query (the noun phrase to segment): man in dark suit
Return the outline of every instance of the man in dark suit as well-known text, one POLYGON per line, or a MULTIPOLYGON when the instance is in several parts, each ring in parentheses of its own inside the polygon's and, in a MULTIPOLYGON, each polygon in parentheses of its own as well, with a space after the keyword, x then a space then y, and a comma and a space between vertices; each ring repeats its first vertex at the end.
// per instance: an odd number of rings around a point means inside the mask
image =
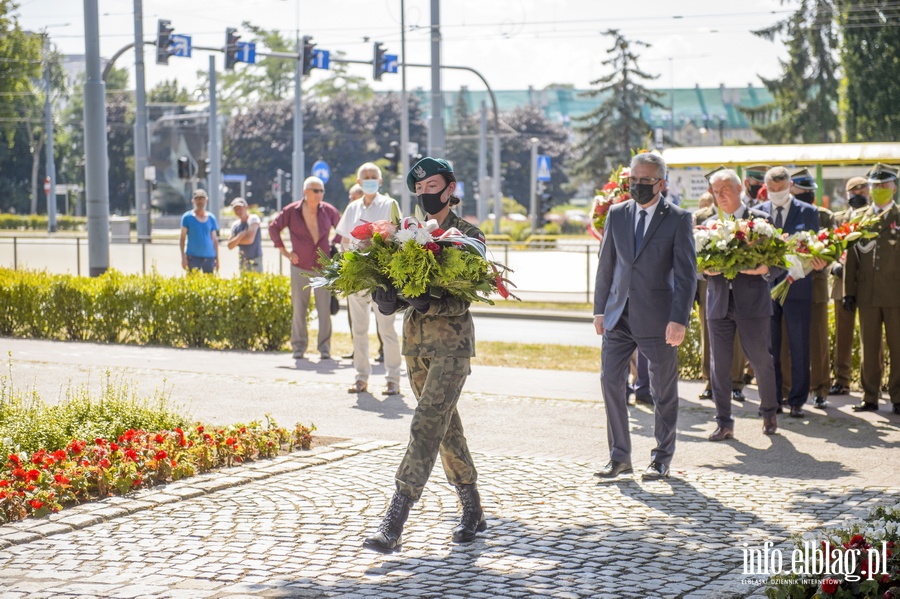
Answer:
MULTIPOLYGON (((775 362, 776 390, 779 406, 783 405, 781 362, 780 356, 782 340, 782 321, 786 325, 787 339, 791 360, 791 386, 787 401, 790 407, 790 417, 802 418, 806 415, 801 408, 807 400, 810 388, 810 318, 812 306, 812 278, 804 276, 803 269, 795 265, 789 273, 781 275, 772 281, 773 285, 780 283, 787 275, 795 279, 783 304, 773 300, 773 313, 771 321, 771 352, 775 362)), ((819 231, 819 217, 816 207, 796 199, 790 194, 791 178, 785 167, 775 167, 766 172, 765 179, 769 199, 757 208, 768 214, 776 227, 789 236, 802 231, 819 231)), ((820 259, 814 258, 811 263, 814 270, 821 270, 827 264, 820 259)))
POLYGON ((632 199, 612 207, 609 212, 599 258, 594 303, 594 323, 597 334, 603 336, 601 360, 601 386, 606 410, 610 462, 596 475, 602 478, 612 478, 632 471, 625 374, 631 356, 636 348, 648 358, 651 392, 654 400, 656 448, 651 452, 651 463, 643 474, 643 478, 654 479, 668 476, 675 445, 678 404, 677 379, 677 346, 683 341, 696 287, 696 263, 691 214, 660 197, 665 186, 666 165, 660 156, 643 152, 632 159, 629 182, 632 199))
MULTIPOLYGON (((777 401, 774 362, 770 350, 771 328, 770 324, 773 308, 768 280, 781 271, 761 264, 755 268, 743 271, 730 281, 717 272, 707 271, 707 304, 706 313, 711 349, 711 386, 716 407, 717 428, 709 437, 710 442, 734 438, 734 422, 731 409, 731 368, 735 332, 739 332, 740 344, 756 375, 760 400, 760 412, 763 417, 763 432, 769 436, 777 431, 777 401)), ((710 179, 710 184, 724 218, 742 219, 769 218, 766 213, 746 207, 741 201, 741 182, 735 170, 725 169, 714 173, 710 179)))

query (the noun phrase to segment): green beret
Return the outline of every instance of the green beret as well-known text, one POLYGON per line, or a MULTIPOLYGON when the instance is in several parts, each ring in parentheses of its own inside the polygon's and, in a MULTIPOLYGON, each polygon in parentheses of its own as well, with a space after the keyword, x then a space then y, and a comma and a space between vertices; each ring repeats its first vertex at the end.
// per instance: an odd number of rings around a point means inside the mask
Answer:
POLYGON ((409 172, 406 179, 407 185, 411 192, 415 194, 415 183, 435 175, 444 173, 453 174, 453 169, 449 162, 443 159, 437 159, 430 157, 425 157, 416 163, 409 172))

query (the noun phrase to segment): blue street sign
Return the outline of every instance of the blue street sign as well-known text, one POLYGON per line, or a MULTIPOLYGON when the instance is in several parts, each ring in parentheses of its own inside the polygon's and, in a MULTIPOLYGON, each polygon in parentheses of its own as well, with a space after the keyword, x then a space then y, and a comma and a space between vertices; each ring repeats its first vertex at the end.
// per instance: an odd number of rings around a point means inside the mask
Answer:
POLYGON ((191 57, 191 37, 186 35, 172 34, 170 38, 170 42, 169 51, 170 55, 180 57, 191 57))
POLYGON ((238 49, 237 56, 237 61, 255 65, 255 42, 237 42, 238 49))
POLYGON ((323 183, 327 183, 330 178, 331 171, 329 166, 326 162, 319 160, 314 163, 312 167, 312 175, 317 177, 321 179, 323 183))
POLYGON ((313 67, 316 68, 325 70, 329 69, 330 60, 330 56, 329 51, 316 49, 317 50, 313 50, 313 67))
POLYGON ((392 73, 396 74, 398 71, 398 55, 385 54, 384 56, 383 71, 386 73, 392 73))
POLYGON ((537 180, 547 182, 551 181, 551 161, 549 155, 537 155, 537 180))
POLYGON ((465 199, 465 184, 461 181, 457 181, 456 184, 455 191, 454 195, 455 195, 461 199, 465 199))

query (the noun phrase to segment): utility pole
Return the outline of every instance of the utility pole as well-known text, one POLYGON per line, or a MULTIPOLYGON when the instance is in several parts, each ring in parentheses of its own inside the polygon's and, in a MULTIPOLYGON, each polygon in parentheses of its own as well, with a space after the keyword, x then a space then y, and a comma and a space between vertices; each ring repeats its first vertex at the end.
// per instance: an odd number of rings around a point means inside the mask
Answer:
POLYGON ((535 136, 530 139, 531 146, 530 191, 530 209, 532 234, 536 233, 539 227, 539 218, 540 218, 537 199, 537 166, 538 146, 539 140, 535 136))
POLYGON ((56 181, 53 119, 51 98, 50 55, 50 46, 49 35, 45 30, 43 42, 44 57, 45 113, 46 176, 49 183, 49 191, 47 197, 48 230, 51 234, 57 231, 56 210, 56 181))
POLYGON ((443 157, 445 153, 445 138, 443 116, 443 101, 441 83, 441 45, 440 22, 440 0, 431 0, 431 77, 432 81, 431 98, 431 112, 429 144, 429 154, 433 157, 443 157))
POLYGON ((487 215, 487 211, 488 198, 492 195, 487 187, 487 106, 485 101, 482 101, 480 109, 477 177, 479 194, 476 209, 477 218, 479 223, 483 222, 487 215))
POLYGON ((409 146, 409 117, 406 74, 405 33, 405 0, 401 0, 401 83, 401 141, 402 171, 398 173, 403 183, 401 187, 401 213, 405 216, 410 215, 410 192, 405 183, 403 172, 409 172, 411 168, 409 146))
POLYGON ((139 242, 146 243, 150 241, 151 235, 150 206, 148 184, 146 180, 146 168, 148 164, 149 147, 148 138, 148 113, 146 104, 143 41, 142 0, 134 0, 134 37, 135 59, 135 114, 134 137, 134 174, 135 206, 137 226, 137 238, 139 242))
POLYGON ((102 275, 109 268, 109 204, 107 131, 105 96, 105 85, 102 80, 100 65, 98 0, 84 0, 86 79, 84 86, 85 156, 85 192, 86 196, 89 264, 89 274, 93 277, 102 275))
POLYGON ((304 126, 302 108, 302 84, 304 57, 304 48, 299 31, 299 0, 298 7, 296 49, 298 56, 296 61, 295 80, 294 115, 293 124, 294 150, 292 154, 292 181, 293 185, 291 198, 292 202, 297 199, 298 189, 302 190, 303 182, 305 178, 305 161, 303 133, 304 126))
MULTIPOLYGON (((209 170, 207 181, 210 206, 210 211, 220 223, 221 217, 222 201, 220 185, 221 167, 221 150, 219 140, 219 134, 217 104, 217 84, 215 66, 215 55, 210 55, 209 60, 209 93, 210 97, 209 108, 209 139, 207 163, 209 170)), ((202 176, 207 173, 198 173, 202 176)))

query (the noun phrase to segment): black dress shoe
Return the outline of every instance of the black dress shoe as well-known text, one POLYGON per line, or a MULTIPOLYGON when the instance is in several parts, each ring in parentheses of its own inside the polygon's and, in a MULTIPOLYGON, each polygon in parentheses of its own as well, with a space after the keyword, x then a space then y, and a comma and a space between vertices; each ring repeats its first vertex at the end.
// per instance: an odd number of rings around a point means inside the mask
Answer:
POLYGON ((733 389, 732 394, 732 400, 742 402, 746 399, 741 389, 733 389))
POLYGON ((896 414, 900 414, 900 403, 894 403, 893 406, 893 413, 896 414))
POLYGON ((611 461, 593 476, 606 479, 614 478, 622 474, 632 473, 633 471, 632 467, 630 463, 621 462, 613 460, 609 460, 611 461))
POLYGON ((821 396, 815 396, 813 406, 814 407, 819 409, 823 409, 827 408, 827 402, 825 397, 821 396))
POLYGON ((379 363, 383 363, 384 361, 384 354, 380 352, 379 352, 375 359, 376 362, 379 363))
POLYGON ((698 398, 702 400, 708 400, 712 399, 712 392, 711 388, 708 387, 698 395, 698 398))
POLYGON ((838 384, 833 384, 829 390, 829 395, 847 395, 850 391, 849 387, 838 384))
POLYGON ((779 404, 776 410, 776 414, 783 414, 783 404, 779 403, 779 404))
POLYGON ((651 395, 647 394, 648 395, 642 394, 636 394, 635 397, 636 402, 641 403, 648 405, 653 405, 653 400, 651 395))
POLYGON ((773 415, 772 417, 763 417, 763 433, 766 435, 772 435, 776 433, 777 429, 777 417, 773 415))
POLYGON ((748 374, 744 374, 742 377, 743 382, 746 384, 750 384, 754 381, 754 377, 748 374))
POLYGON ((669 466, 660 462, 652 461, 642 475, 642 479, 647 480, 654 480, 663 478, 669 476, 669 466))
POLYGON ((876 403, 864 402, 864 401, 852 407, 853 412, 875 411, 879 410, 878 409, 878 404, 876 403))
POLYGON ((791 406, 789 416, 796 418, 804 418, 805 414, 800 406, 791 406))

